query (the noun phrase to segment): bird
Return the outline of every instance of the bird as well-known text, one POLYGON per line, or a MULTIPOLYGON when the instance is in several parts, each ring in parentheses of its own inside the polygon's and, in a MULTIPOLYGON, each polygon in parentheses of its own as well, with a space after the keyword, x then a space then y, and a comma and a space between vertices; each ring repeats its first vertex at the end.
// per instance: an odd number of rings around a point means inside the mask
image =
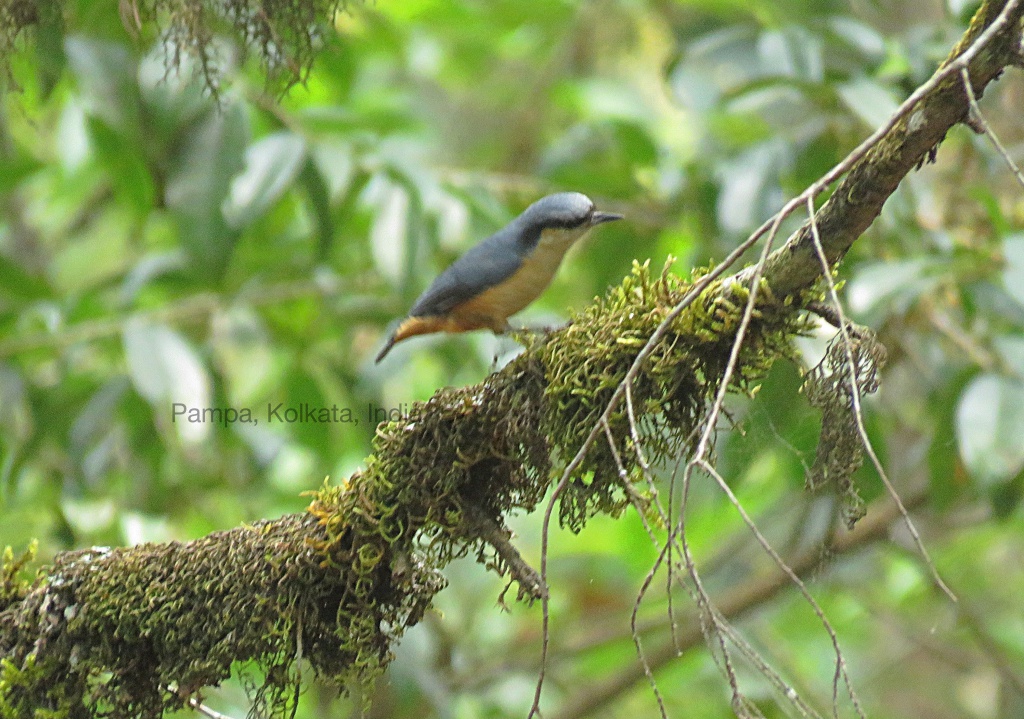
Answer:
POLYGON ((399 322, 376 358, 377 364, 387 355, 396 343, 417 335, 440 332, 457 333, 489 328, 496 334, 504 334, 512 329, 507 319, 531 303, 549 286, 567 250, 597 225, 622 219, 623 215, 597 210, 591 198, 579 192, 560 192, 543 197, 532 204, 508 224, 473 247, 442 272, 418 298, 405 318, 399 322))

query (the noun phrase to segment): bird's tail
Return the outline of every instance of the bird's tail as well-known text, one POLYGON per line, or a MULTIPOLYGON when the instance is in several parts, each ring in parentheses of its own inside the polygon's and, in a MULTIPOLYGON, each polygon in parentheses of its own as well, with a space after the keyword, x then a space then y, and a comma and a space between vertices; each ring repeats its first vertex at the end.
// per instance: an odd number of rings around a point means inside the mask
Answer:
POLYGON ((379 363, 390 351, 396 343, 413 336, 442 331, 463 331, 467 328, 452 321, 450 317, 436 316, 426 317, 407 317, 399 323, 378 355, 375 362, 379 363))
POLYGON ((391 350, 394 346, 397 340, 397 331, 392 333, 384 346, 375 359, 375 363, 380 363, 383 359, 391 350))

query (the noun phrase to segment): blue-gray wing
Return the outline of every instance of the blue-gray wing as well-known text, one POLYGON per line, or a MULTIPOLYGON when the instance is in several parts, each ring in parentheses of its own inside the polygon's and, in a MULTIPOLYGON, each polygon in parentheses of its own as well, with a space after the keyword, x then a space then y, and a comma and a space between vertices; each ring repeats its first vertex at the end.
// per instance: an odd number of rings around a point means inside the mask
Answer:
POLYGON ((522 266, 522 258, 518 250, 519 246, 510 228, 506 227, 472 248, 441 273, 416 301, 409 313, 413 317, 421 317, 442 315, 486 290, 510 278, 522 266))

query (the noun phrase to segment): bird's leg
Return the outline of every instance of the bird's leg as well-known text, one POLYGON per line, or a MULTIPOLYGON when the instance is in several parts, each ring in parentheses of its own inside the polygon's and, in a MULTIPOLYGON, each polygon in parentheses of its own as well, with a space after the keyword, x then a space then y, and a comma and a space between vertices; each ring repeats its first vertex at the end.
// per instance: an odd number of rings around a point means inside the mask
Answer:
POLYGON ((503 353, 502 346, 505 336, 509 337, 514 343, 523 344, 519 342, 516 336, 520 331, 511 325, 506 318, 503 324, 492 327, 492 331, 498 339, 498 341, 493 358, 491 369, 492 372, 498 368, 500 358, 503 353))
POLYGON ((515 342, 524 347, 529 348, 533 340, 564 328, 570 325, 571 321, 561 325, 549 326, 529 326, 515 327, 506 320, 503 325, 492 327, 492 331, 500 340, 495 352, 492 365, 492 371, 497 368, 501 353, 501 338, 508 336, 515 342))

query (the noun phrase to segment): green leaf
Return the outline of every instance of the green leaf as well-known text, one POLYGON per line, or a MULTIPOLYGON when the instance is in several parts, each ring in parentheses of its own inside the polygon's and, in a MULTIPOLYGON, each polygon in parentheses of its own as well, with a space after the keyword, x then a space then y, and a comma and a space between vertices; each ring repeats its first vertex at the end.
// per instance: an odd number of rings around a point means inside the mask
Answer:
POLYGON ((769 215, 779 196, 772 191, 777 189, 777 179, 780 168, 790 164, 786 147, 779 142, 768 142, 751 147, 736 159, 721 164, 720 172, 722 185, 716 209, 719 223, 727 230, 733 232, 742 232, 753 226, 763 218, 769 215))
POLYGON ((35 172, 43 168, 43 164, 34 158, 20 152, 12 153, 7 156, 0 156, 0 193, 5 193, 11 191, 23 180, 35 172))
POLYGON ((1018 368, 1018 374, 1024 366, 1024 337, 1013 335, 1002 335, 994 338, 993 343, 993 347, 999 354, 1006 366, 1013 368, 1018 368))
POLYGON ((860 77, 838 86, 839 95, 848 108, 859 117, 866 126, 873 128, 883 125, 898 107, 899 101, 890 88, 872 79, 860 77))
POLYGON ((902 260, 862 264, 848 284, 847 293, 851 309, 860 316, 876 313, 895 312, 904 312, 923 294, 935 286, 940 280, 939 274, 943 266, 941 262, 927 256, 902 260))
POLYGON ((181 127, 192 123, 209 111, 210 103, 199 78, 186 71, 167 73, 168 58, 162 48, 156 48, 139 60, 138 79, 139 89, 147 114, 152 139, 160 145, 172 142, 181 127))
POLYGON ((961 397, 956 416, 957 436, 961 455, 967 467, 982 486, 989 487, 1003 483, 1018 474, 1024 467, 1024 414, 1024 381, 992 374, 982 374, 972 380, 961 397))
MULTIPOLYGON (((885 48, 885 41, 881 34, 867 23, 853 17, 837 16, 828 20, 829 27, 836 37, 856 50, 867 59, 878 61, 884 56, 885 48)), ((836 48, 829 48, 834 52, 836 48)))
POLYGON ((210 112, 184 132, 184 144, 168 174, 166 194, 166 203, 178 222, 183 244, 197 270, 209 277, 219 277, 227 265, 239 233, 228 225, 222 210, 233 177, 242 166, 249 130, 245 115, 239 105, 234 104, 210 112))
POLYGON ((284 193, 292 185, 305 163, 306 157, 306 143, 302 138, 290 132, 282 131, 265 137, 252 144, 245 152, 245 168, 231 182, 229 194, 223 206, 223 211, 229 227, 240 230, 263 215, 284 193))
POLYGON ((71 37, 64 44, 71 67, 77 79, 83 102, 89 113, 102 119, 109 125, 128 137, 134 142, 142 138, 142 123, 141 96, 135 76, 136 64, 123 46, 114 43, 79 37, 71 37))
POLYGON ((122 136, 100 120, 93 118, 87 121, 89 131, 97 157, 105 168, 120 197, 125 198, 138 216, 143 216, 153 208, 155 196, 155 190, 152 176, 141 148, 131 145, 127 146, 122 136))
POLYGON ((106 382, 91 396, 73 422, 69 435, 69 450, 79 466, 83 475, 90 481, 94 482, 99 480, 110 465, 116 462, 116 445, 109 440, 117 419, 117 409, 129 386, 127 378, 117 375, 106 382))
POLYGON ((184 263, 184 259, 180 250, 175 249, 167 252, 158 252, 145 255, 136 262, 126 274, 120 289, 120 299, 125 305, 129 305, 135 301, 141 290, 158 278, 170 273, 180 271, 184 263))
POLYGON ((334 218, 332 214, 330 193, 326 178, 321 173, 313 158, 307 158, 303 166, 299 180, 307 195, 317 229, 318 245, 317 256, 319 260, 325 260, 328 256, 335 232, 334 218))
POLYGON ((698 111, 706 111, 717 105, 722 96, 732 92, 758 75, 759 64, 755 44, 756 39, 750 27, 730 26, 728 28, 705 34, 687 47, 685 54, 671 71, 670 82, 674 93, 683 106, 698 111))
POLYGON ((814 82, 820 82, 823 76, 823 68, 824 64, 822 42, 819 36, 798 25, 789 25, 781 29, 764 31, 758 39, 757 48, 760 62, 758 66, 764 74, 781 77, 798 78, 814 82))
MULTIPOLYGON (((183 337, 169 327, 133 319, 126 323, 123 333, 123 343, 130 377, 135 388, 158 413, 167 413, 166 419, 170 422, 174 404, 188 407, 209 407, 211 399, 210 380, 206 369, 197 353, 183 337)), ((179 420, 173 422, 183 440, 198 440, 206 436, 210 424, 192 424, 179 420)))
MULTIPOLYGON (((324 407, 332 407, 335 403, 326 394, 315 376, 302 367, 296 367, 284 379, 283 386, 285 391, 284 408, 302 411, 303 406, 310 408, 315 412, 324 407)), ((287 425, 289 433, 299 443, 311 447, 328 446, 332 424, 301 420, 287 425)))

